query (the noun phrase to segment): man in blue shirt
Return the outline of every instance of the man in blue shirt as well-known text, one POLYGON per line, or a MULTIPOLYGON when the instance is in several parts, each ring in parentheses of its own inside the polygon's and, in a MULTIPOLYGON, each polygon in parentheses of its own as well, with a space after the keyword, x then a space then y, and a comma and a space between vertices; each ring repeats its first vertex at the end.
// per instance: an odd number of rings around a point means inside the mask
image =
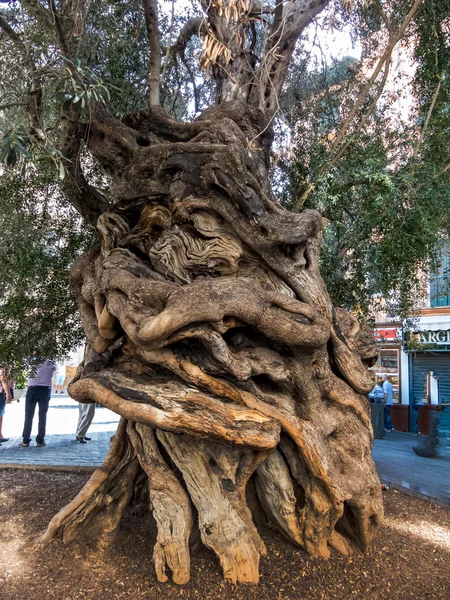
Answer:
POLYGON ((386 431, 393 431, 394 429, 392 421, 390 415, 390 408, 393 403, 393 388, 392 384, 389 380, 387 375, 383 375, 383 385, 382 385, 384 396, 384 424, 386 431))

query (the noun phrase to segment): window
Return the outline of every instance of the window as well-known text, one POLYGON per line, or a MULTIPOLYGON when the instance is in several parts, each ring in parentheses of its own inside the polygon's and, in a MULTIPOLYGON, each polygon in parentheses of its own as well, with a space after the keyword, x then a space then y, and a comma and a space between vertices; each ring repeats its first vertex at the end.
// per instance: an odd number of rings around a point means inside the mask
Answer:
POLYGON ((440 262, 435 272, 431 274, 430 281, 430 307, 450 306, 450 246, 450 242, 446 241, 442 247, 440 262))
POLYGON ((387 374, 393 386, 394 396, 394 404, 401 403, 401 400, 399 390, 399 349, 383 349, 385 348, 379 350, 379 358, 376 366, 377 370, 376 375, 376 381, 381 387, 383 375, 387 374))

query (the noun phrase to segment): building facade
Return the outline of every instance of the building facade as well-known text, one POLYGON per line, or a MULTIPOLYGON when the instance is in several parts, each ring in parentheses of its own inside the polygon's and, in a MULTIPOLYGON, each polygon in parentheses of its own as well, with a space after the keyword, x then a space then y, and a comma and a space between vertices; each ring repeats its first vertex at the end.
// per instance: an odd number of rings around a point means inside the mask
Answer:
POLYGON ((440 405, 450 405, 450 255, 448 243, 443 248, 441 263, 435 273, 431 276, 425 305, 415 314, 408 331, 402 322, 389 319, 384 316, 375 323, 374 334, 379 351, 376 373, 378 383, 384 374, 388 374, 394 388, 394 405, 391 412, 395 429, 402 431, 415 431, 414 419, 419 415, 418 429, 427 434, 431 410, 437 410, 440 405))

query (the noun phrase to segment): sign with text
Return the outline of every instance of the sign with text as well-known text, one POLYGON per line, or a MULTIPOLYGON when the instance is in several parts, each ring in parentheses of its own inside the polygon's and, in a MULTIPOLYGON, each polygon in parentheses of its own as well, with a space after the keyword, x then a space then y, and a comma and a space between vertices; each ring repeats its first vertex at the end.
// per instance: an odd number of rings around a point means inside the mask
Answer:
POLYGON ((450 330, 440 330, 436 331, 420 331, 415 333, 420 344, 429 344, 446 345, 450 344, 450 330))
POLYGON ((401 339, 401 331, 396 328, 388 328, 380 329, 382 328, 377 328, 373 330, 373 334, 376 341, 393 341, 401 339))

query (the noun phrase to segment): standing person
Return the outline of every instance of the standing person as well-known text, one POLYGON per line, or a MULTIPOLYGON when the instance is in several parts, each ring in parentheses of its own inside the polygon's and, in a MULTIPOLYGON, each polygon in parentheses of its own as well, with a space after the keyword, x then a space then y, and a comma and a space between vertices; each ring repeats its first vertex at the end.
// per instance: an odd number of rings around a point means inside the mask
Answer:
POLYGON ((56 366, 55 387, 55 395, 59 391, 62 395, 64 392, 64 384, 66 376, 66 367, 64 361, 58 361, 56 366))
POLYGON ((82 444, 84 444, 91 440, 91 438, 85 436, 91 424, 94 417, 95 411, 95 403, 83 403, 79 402, 79 416, 76 433, 76 440, 82 444))
POLYGON ((390 409, 393 404, 393 388, 392 384, 389 380, 387 375, 383 375, 383 385, 382 385, 384 397, 384 423, 386 431, 393 431, 394 429, 390 414, 390 409))
POLYGON ((413 433, 417 436, 421 435, 421 433, 419 429, 419 407, 423 405, 424 403, 422 398, 419 402, 416 398, 414 398, 413 407, 413 433))
POLYGON ((28 377, 28 388, 25 400, 25 419, 21 447, 28 447, 31 440, 31 433, 36 404, 39 404, 38 425, 38 433, 36 437, 36 447, 42 447, 46 445, 44 440, 46 428, 46 421, 50 398, 51 397, 52 381, 53 375, 56 369, 56 365, 54 361, 46 360, 37 367, 35 377, 28 377))
POLYGON ((5 438, 2 431, 3 419, 3 415, 5 414, 5 410, 6 404, 9 404, 12 400, 12 398, 9 381, 7 379, 5 369, 0 369, 0 446, 2 442, 7 442, 10 438, 5 438))

